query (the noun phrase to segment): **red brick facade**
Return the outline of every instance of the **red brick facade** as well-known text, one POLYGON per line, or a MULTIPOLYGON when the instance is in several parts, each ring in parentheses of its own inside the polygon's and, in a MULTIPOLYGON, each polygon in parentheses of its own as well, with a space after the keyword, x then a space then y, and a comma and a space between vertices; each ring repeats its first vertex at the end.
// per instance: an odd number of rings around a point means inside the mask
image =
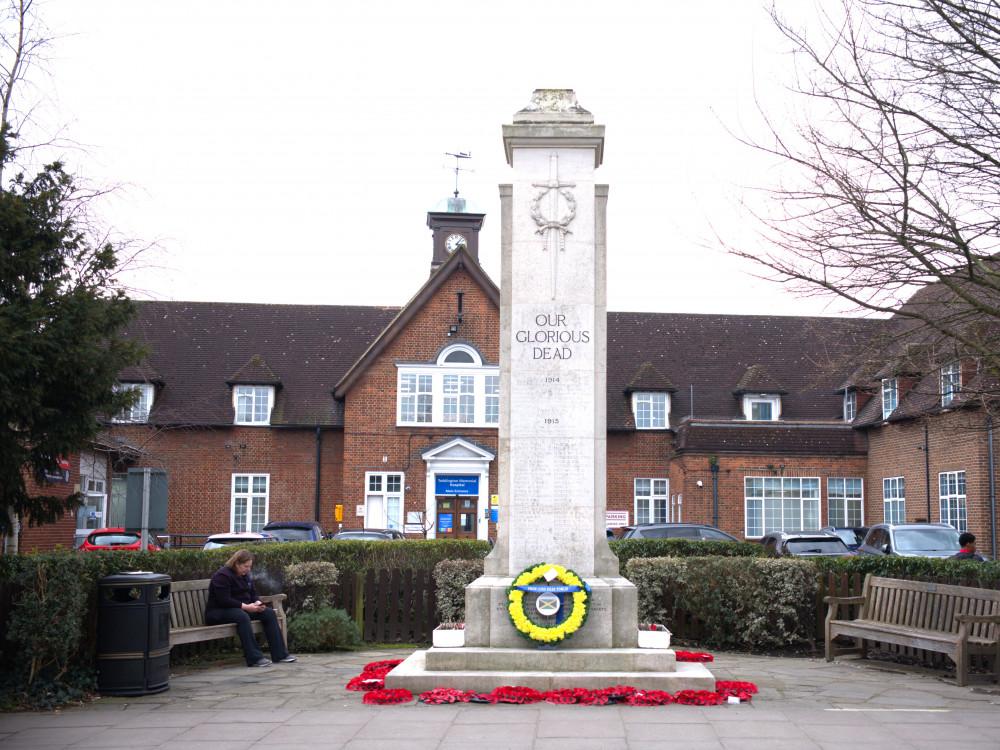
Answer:
MULTIPOLYGON (((280 324, 293 333, 260 358, 279 380, 279 401, 287 422, 262 426, 233 426, 228 380, 257 350, 234 352, 205 377, 221 391, 211 396, 178 384, 180 377, 164 370, 188 354, 171 352, 154 368, 158 400, 182 397, 213 399, 213 417, 165 424, 108 426, 110 438, 124 441, 138 458, 110 464, 109 472, 122 472, 131 466, 165 468, 169 475, 168 531, 172 534, 210 534, 232 529, 233 475, 268 475, 267 520, 318 520, 327 531, 336 530, 335 510, 342 505, 344 528, 363 526, 368 472, 402 474, 403 511, 432 514, 436 500, 423 453, 457 437, 477 451, 487 480, 477 501, 477 537, 496 537, 496 525, 487 522, 489 497, 498 494, 497 469, 498 429, 490 427, 397 425, 398 365, 433 363, 445 346, 460 342, 474 348, 488 367, 499 365, 499 311, 497 290, 476 265, 451 259, 402 311, 348 311, 343 315, 366 315, 367 327, 356 326, 354 346, 339 368, 314 365, 315 361, 334 362, 345 337, 324 333, 301 361, 282 362, 281 355, 320 314, 312 310, 280 324), (303 400, 293 375, 313 367, 309 409, 295 410, 303 400)), ((982 551, 991 551, 989 463, 985 417, 974 408, 937 414, 926 422, 928 452, 924 452, 925 421, 912 419, 853 430, 836 417, 840 397, 833 388, 787 390, 781 423, 751 423, 743 419, 740 397, 733 391, 755 354, 742 356, 711 394, 703 383, 717 363, 679 379, 666 354, 657 369, 681 386, 671 408, 671 429, 636 431, 629 412, 627 388, 609 384, 609 412, 626 415, 609 428, 607 444, 607 511, 627 513, 629 523, 636 523, 635 479, 668 480, 667 520, 709 523, 742 538, 746 533, 745 477, 817 477, 820 481, 820 523, 828 523, 828 478, 864 478, 864 523, 883 521, 882 478, 905 476, 907 521, 927 518, 926 456, 929 460, 931 521, 939 521, 938 472, 965 471, 969 529, 979 536, 982 551), (690 381, 709 410, 711 418, 697 425, 684 411, 684 390, 690 381)), ((665 323, 648 314, 619 324, 617 358, 631 357, 631 335, 640 345, 652 335, 674 337, 649 345, 683 360, 685 352, 669 351, 682 334, 705 340, 710 321, 706 316, 665 323)), ((75 519, 68 517, 46 528, 22 527, 19 546, 26 551, 72 545, 75 519)), ((755 320, 769 338, 795 328, 795 321, 755 320)), ((735 343, 718 345, 735 347, 746 337, 735 317, 724 322, 735 343)), ((640 350, 621 369, 628 378, 651 354, 640 350)), ((80 482, 79 458, 74 456, 70 484, 58 489, 70 493, 80 482)), ((242 312, 198 309, 194 312, 213 321, 242 312)), ((288 313, 286 307, 251 311, 263 320, 288 313)), ((187 370, 211 369, 193 356, 187 370)), ((411 538, 435 534, 411 529, 411 538)), ((705 356, 691 344, 692 357, 705 356)))

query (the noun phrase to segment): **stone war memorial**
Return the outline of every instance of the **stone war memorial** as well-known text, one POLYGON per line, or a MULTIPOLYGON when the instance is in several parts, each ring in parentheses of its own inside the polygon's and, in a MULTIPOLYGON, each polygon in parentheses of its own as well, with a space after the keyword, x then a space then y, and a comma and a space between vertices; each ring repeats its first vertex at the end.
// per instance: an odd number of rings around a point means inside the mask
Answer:
POLYGON ((460 648, 434 648, 416 652, 387 676, 386 687, 422 692, 438 687, 484 691, 507 685, 546 690, 572 688, 600 689, 618 684, 649 690, 714 690, 714 677, 702 663, 677 663, 673 649, 638 647, 637 588, 619 575, 619 563, 606 542, 606 206, 609 187, 594 180, 603 158, 604 130, 568 89, 541 89, 503 130, 503 146, 513 173, 513 183, 501 185, 501 311, 499 465, 500 512, 497 543, 485 561, 485 574, 466 589, 465 645, 460 648))

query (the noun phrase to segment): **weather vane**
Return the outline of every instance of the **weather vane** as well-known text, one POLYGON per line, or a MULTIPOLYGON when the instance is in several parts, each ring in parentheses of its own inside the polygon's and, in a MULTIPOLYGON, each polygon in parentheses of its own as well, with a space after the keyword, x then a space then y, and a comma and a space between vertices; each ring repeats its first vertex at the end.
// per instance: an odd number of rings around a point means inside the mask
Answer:
POLYGON ((460 152, 456 153, 446 152, 446 155, 454 157, 456 161, 454 169, 455 175, 455 186, 454 195, 457 199, 459 195, 458 184, 459 172, 463 171, 474 172, 474 169, 465 169, 460 167, 460 159, 471 159, 471 152, 460 152))

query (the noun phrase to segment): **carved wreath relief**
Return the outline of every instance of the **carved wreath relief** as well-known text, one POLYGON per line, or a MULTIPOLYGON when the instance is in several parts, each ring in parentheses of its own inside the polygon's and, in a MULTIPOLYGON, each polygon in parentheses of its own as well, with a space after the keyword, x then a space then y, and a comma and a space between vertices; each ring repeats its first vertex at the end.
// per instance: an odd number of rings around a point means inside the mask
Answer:
POLYGON ((569 188, 576 187, 574 182, 560 182, 558 178, 558 155, 553 152, 550 157, 550 178, 548 182, 532 184, 539 189, 529 203, 530 213, 538 228, 535 233, 543 236, 545 240, 542 250, 550 253, 551 263, 551 298, 555 300, 558 265, 558 252, 565 252, 565 235, 572 232, 567 228, 576 217, 576 200, 569 188), (542 199, 548 194, 548 215, 544 214, 541 207, 542 199), (566 205, 566 213, 559 217, 561 195, 566 205))

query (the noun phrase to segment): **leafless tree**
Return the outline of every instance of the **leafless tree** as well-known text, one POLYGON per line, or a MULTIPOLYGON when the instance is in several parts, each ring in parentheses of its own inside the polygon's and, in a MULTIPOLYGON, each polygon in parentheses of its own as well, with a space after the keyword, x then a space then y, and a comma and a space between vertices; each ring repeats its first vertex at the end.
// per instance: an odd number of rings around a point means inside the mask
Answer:
POLYGON ((775 6, 770 11, 775 25, 794 50, 796 76, 791 86, 803 117, 789 120, 776 116, 773 103, 760 103, 769 128, 766 137, 743 139, 751 146, 778 158, 782 166, 778 183, 764 190, 765 208, 752 209, 763 229, 766 251, 732 250, 765 265, 768 274, 808 294, 832 295, 856 310, 891 316, 877 356, 887 360, 908 356, 908 367, 930 369, 950 360, 972 358, 993 383, 985 390, 993 390, 1000 367, 1000 45, 1000 3, 995 0, 841 0, 818 8, 818 23, 802 28, 786 20, 775 6))

